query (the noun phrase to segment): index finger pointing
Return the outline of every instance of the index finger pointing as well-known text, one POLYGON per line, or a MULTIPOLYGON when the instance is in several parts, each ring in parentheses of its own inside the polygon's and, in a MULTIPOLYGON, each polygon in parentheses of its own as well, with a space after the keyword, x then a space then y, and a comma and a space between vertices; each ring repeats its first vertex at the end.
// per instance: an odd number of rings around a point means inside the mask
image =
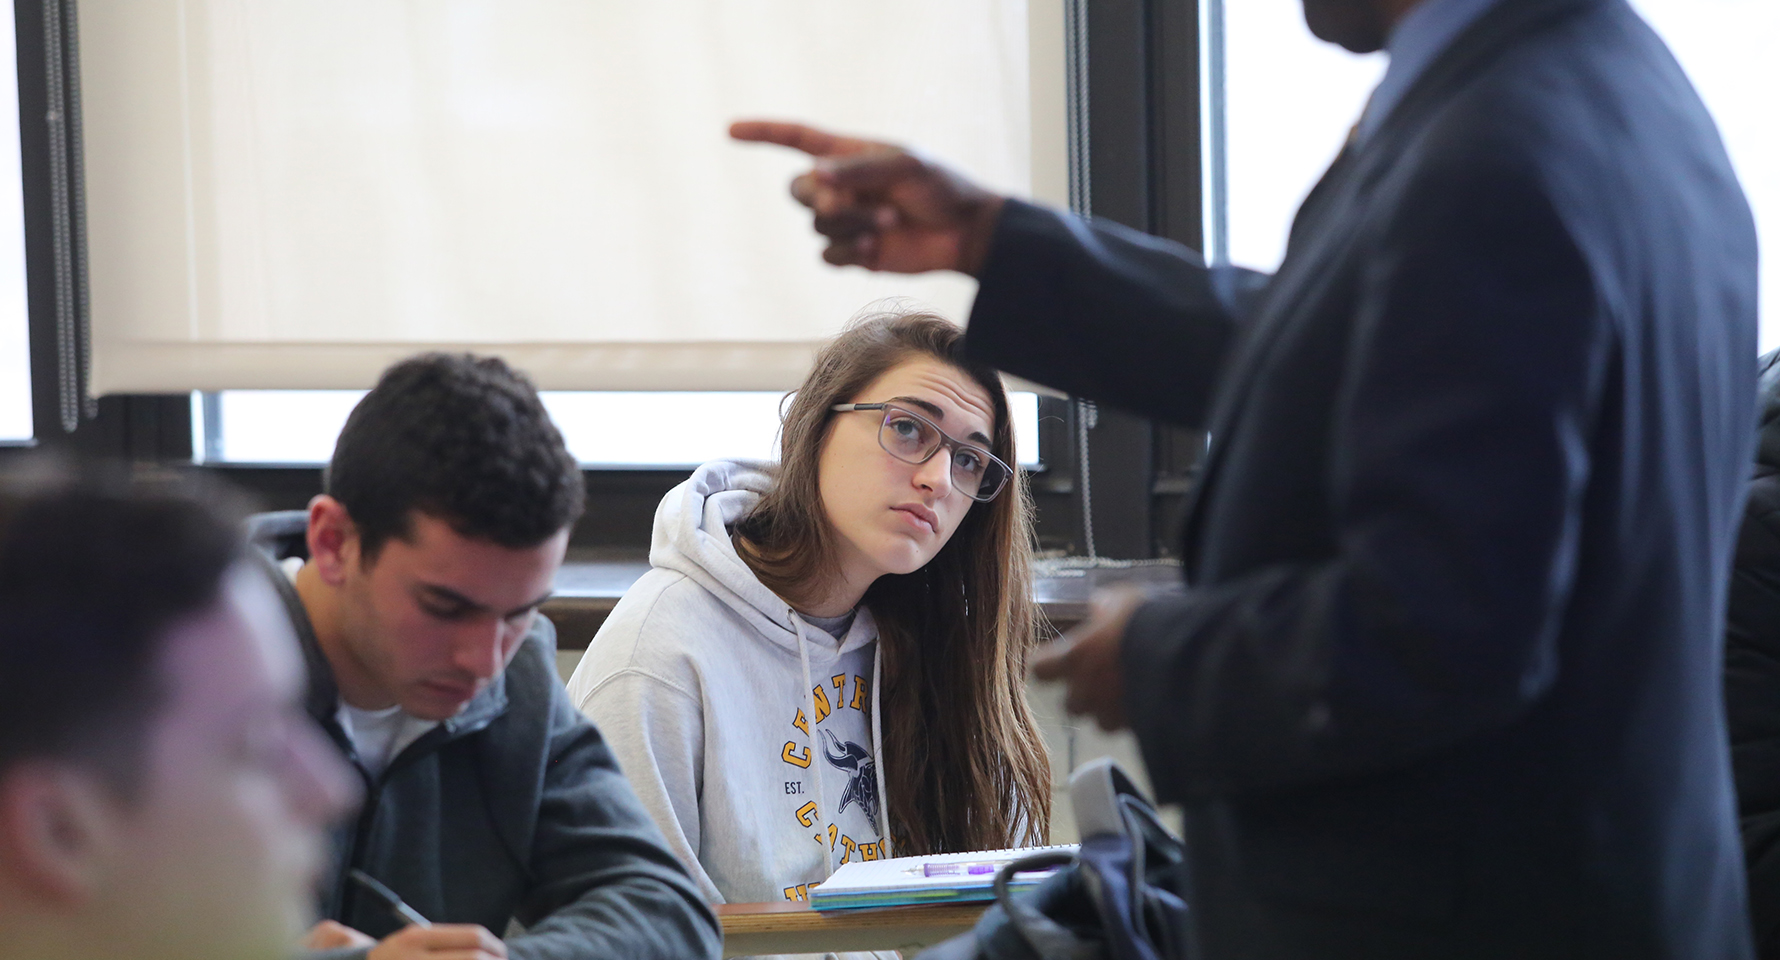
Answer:
POLYGON ((884 146, 873 142, 834 134, 799 123, 758 120, 744 120, 732 123, 729 129, 730 136, 739 141, 769 143, 796 149, 816 157, 845 156, 884 146))

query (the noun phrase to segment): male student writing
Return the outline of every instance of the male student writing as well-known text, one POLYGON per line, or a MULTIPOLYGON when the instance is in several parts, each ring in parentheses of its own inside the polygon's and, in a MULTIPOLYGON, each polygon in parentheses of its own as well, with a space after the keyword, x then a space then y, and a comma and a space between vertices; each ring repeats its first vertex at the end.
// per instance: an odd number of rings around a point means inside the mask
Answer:
POLYGON ((277 960, 312 918, 312 887, 325 863, 325 831, 355 797, 348 770, 302 710, 303 664, 274 594, 242 555, 237 522, 179 484, 94 476, 29 483, 0 481, 0 960, 277 960))
POLYGON ((309 709, 358 771, 367 791, 362 811, 336 833, 336 863, 322 886, 321 913, 331 921, 314 930, 310 946, 341 948, 378 960, 461 950, 461 957, 570 958, 691 958, 716 956, 721 938, 713 915, 618 770, 598 731, 568 703, 555 669, 553 629, 536 609, 549 594, 583 498, 582 475, 529 383, 497 359, 435 353, 393 365, 354 410, 340 435, 321 495, 288 528, 262 521, 257 540, 272 553, 281 535, 306 547, 307 562, 267 567, 310 661, 309 709), (382 902, 345 878, 351 869, 364 870, 434 924, 402 928, 382 902), (496 938, 512 919, 526 929, 504 944, 496 938))
POLYGON ((1753 424, 1756 288, 1754 224, 1711 120, 1671 55, 1623 0, 1303 0, 1312 31, 1357 53, 1388 47, 1392 62, 1349 143, 1301 207, 1277 275, 1210 269, 1181 246, 991 195, 912 153, 792 125, 738 124, 737 135, 800 147, 822 158, 795 190, 815 211, 830 261, 904 272, 955 268, 979 277, 968 349, 1013 373, 1212 434, 1181 543, 1190 589, 1180 597, 1110 603, 1066 645, 1038 657, 1040 673, 1068 680, 1070 708, 1135 730, 1160 796, 1185 806, 1197 932, 1207 957, 1745 957, 1749 947, 1720 699, 1718 633, 1753 424))

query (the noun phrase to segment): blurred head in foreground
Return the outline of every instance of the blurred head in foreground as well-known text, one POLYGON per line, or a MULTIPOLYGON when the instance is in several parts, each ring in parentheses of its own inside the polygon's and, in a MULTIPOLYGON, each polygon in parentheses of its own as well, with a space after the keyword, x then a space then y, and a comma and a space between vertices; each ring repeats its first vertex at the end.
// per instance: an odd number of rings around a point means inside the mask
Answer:
POLYGON ((301 710, 304 675, 298 647, 268 585, 240 563, 237 517, 217 506, 228 499, 172 479, 133 479, 87 471, 78 476, 0 476, 0 931, 0 958, 170 957, 239 959, 284 956, 308 919, 327 827, 354 799, 344 767, 301 710))

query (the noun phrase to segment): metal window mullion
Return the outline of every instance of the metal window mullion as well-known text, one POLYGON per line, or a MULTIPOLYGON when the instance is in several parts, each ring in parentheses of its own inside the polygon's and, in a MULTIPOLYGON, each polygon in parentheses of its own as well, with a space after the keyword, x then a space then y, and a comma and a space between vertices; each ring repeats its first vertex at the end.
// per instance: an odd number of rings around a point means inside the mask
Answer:
MULTIPOLYGON (((1089 31, 1088 0, 1064 0, 1065 25, 1066 101, 1069 202, 1072 211, 1082 217, 1092 217, 1090 116, 1089 111, 1089 31)), ((1077 492, 1080 504, 1084 550, 1089 558, 1097 558, 1091 490, 1091 467, 1089 433, 1097 418, 1094 404, 1076 397, 1072 405, 1077 448, 1077 492)))
POLYGON ((1224 0, 1201 0, 1203 12, 1202 35, 1203 90, 1202 109, 1204 113, 1203 152, 1205 168, 1203 207, 1205 214, 1205 251, 1207 263, 1214 266, 1229 264, 1228 144, 1227 139, 1226 55, 1227 50, 1224 0))
POLYGON ((44 45, 48 107, 45 117, 48 135, 59 411, 63 431, 74 433, 83 417, 96 416, 96 405, 87 395, 90 354, 85 271, 84 194, 80 183, 81 157, 79 139, 78 81, 73 38, 74 0, 43 0, 44 45))
POLYGON ((1070 209, 1083 217, 1092 216, 1091 183, 1091 146, 1089 123, 1089 75, 1088 0, 1064 0, 1065 21, 1066 111, 1070 209))
POLYGON ((73 270, 74 316, 79 345, 80 396, 85 416, 90 420, 98 415, 97 400, 90 393, 92 347, 86 202, 84 186, 84 138, 77 0, 63 0, 66 80, 66 102, 71 241, 70 258, 73 270))

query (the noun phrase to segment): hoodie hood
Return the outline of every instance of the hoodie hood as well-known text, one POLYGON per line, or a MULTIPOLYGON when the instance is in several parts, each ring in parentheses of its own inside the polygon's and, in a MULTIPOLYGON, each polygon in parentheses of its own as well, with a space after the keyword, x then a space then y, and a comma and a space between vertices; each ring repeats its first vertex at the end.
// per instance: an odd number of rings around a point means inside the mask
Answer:
POLYGON ((777 480, 775 464, 719 460, 702 466, 665 496, 656 514, 649 569, 614 607, 567 684, 571 700, 591 717, 675 849, 712 901, 806 900, 808 888, 844 863, 894 856, 889 837, 879 684, 882 666, 875 622, 863 606, 838 640, 800 615, 759 580, 735 550, 730 528, 757 506, 777 480))
POLYGON ((827 634, 806 624, 793 623, 791 605, 763 585, 736 552, 729 527, 751 512, 776 481, 777 464, 762 461, 726 460, 704 464, 666 495, 656 511, 649 559, 651 566, 686 575, 746 620, 762 639, 800 656, 799 632, 819 645, 825 656, 847 654, 875 640, 878 633, 868 611, 862 605, 837 650, 827 634))

